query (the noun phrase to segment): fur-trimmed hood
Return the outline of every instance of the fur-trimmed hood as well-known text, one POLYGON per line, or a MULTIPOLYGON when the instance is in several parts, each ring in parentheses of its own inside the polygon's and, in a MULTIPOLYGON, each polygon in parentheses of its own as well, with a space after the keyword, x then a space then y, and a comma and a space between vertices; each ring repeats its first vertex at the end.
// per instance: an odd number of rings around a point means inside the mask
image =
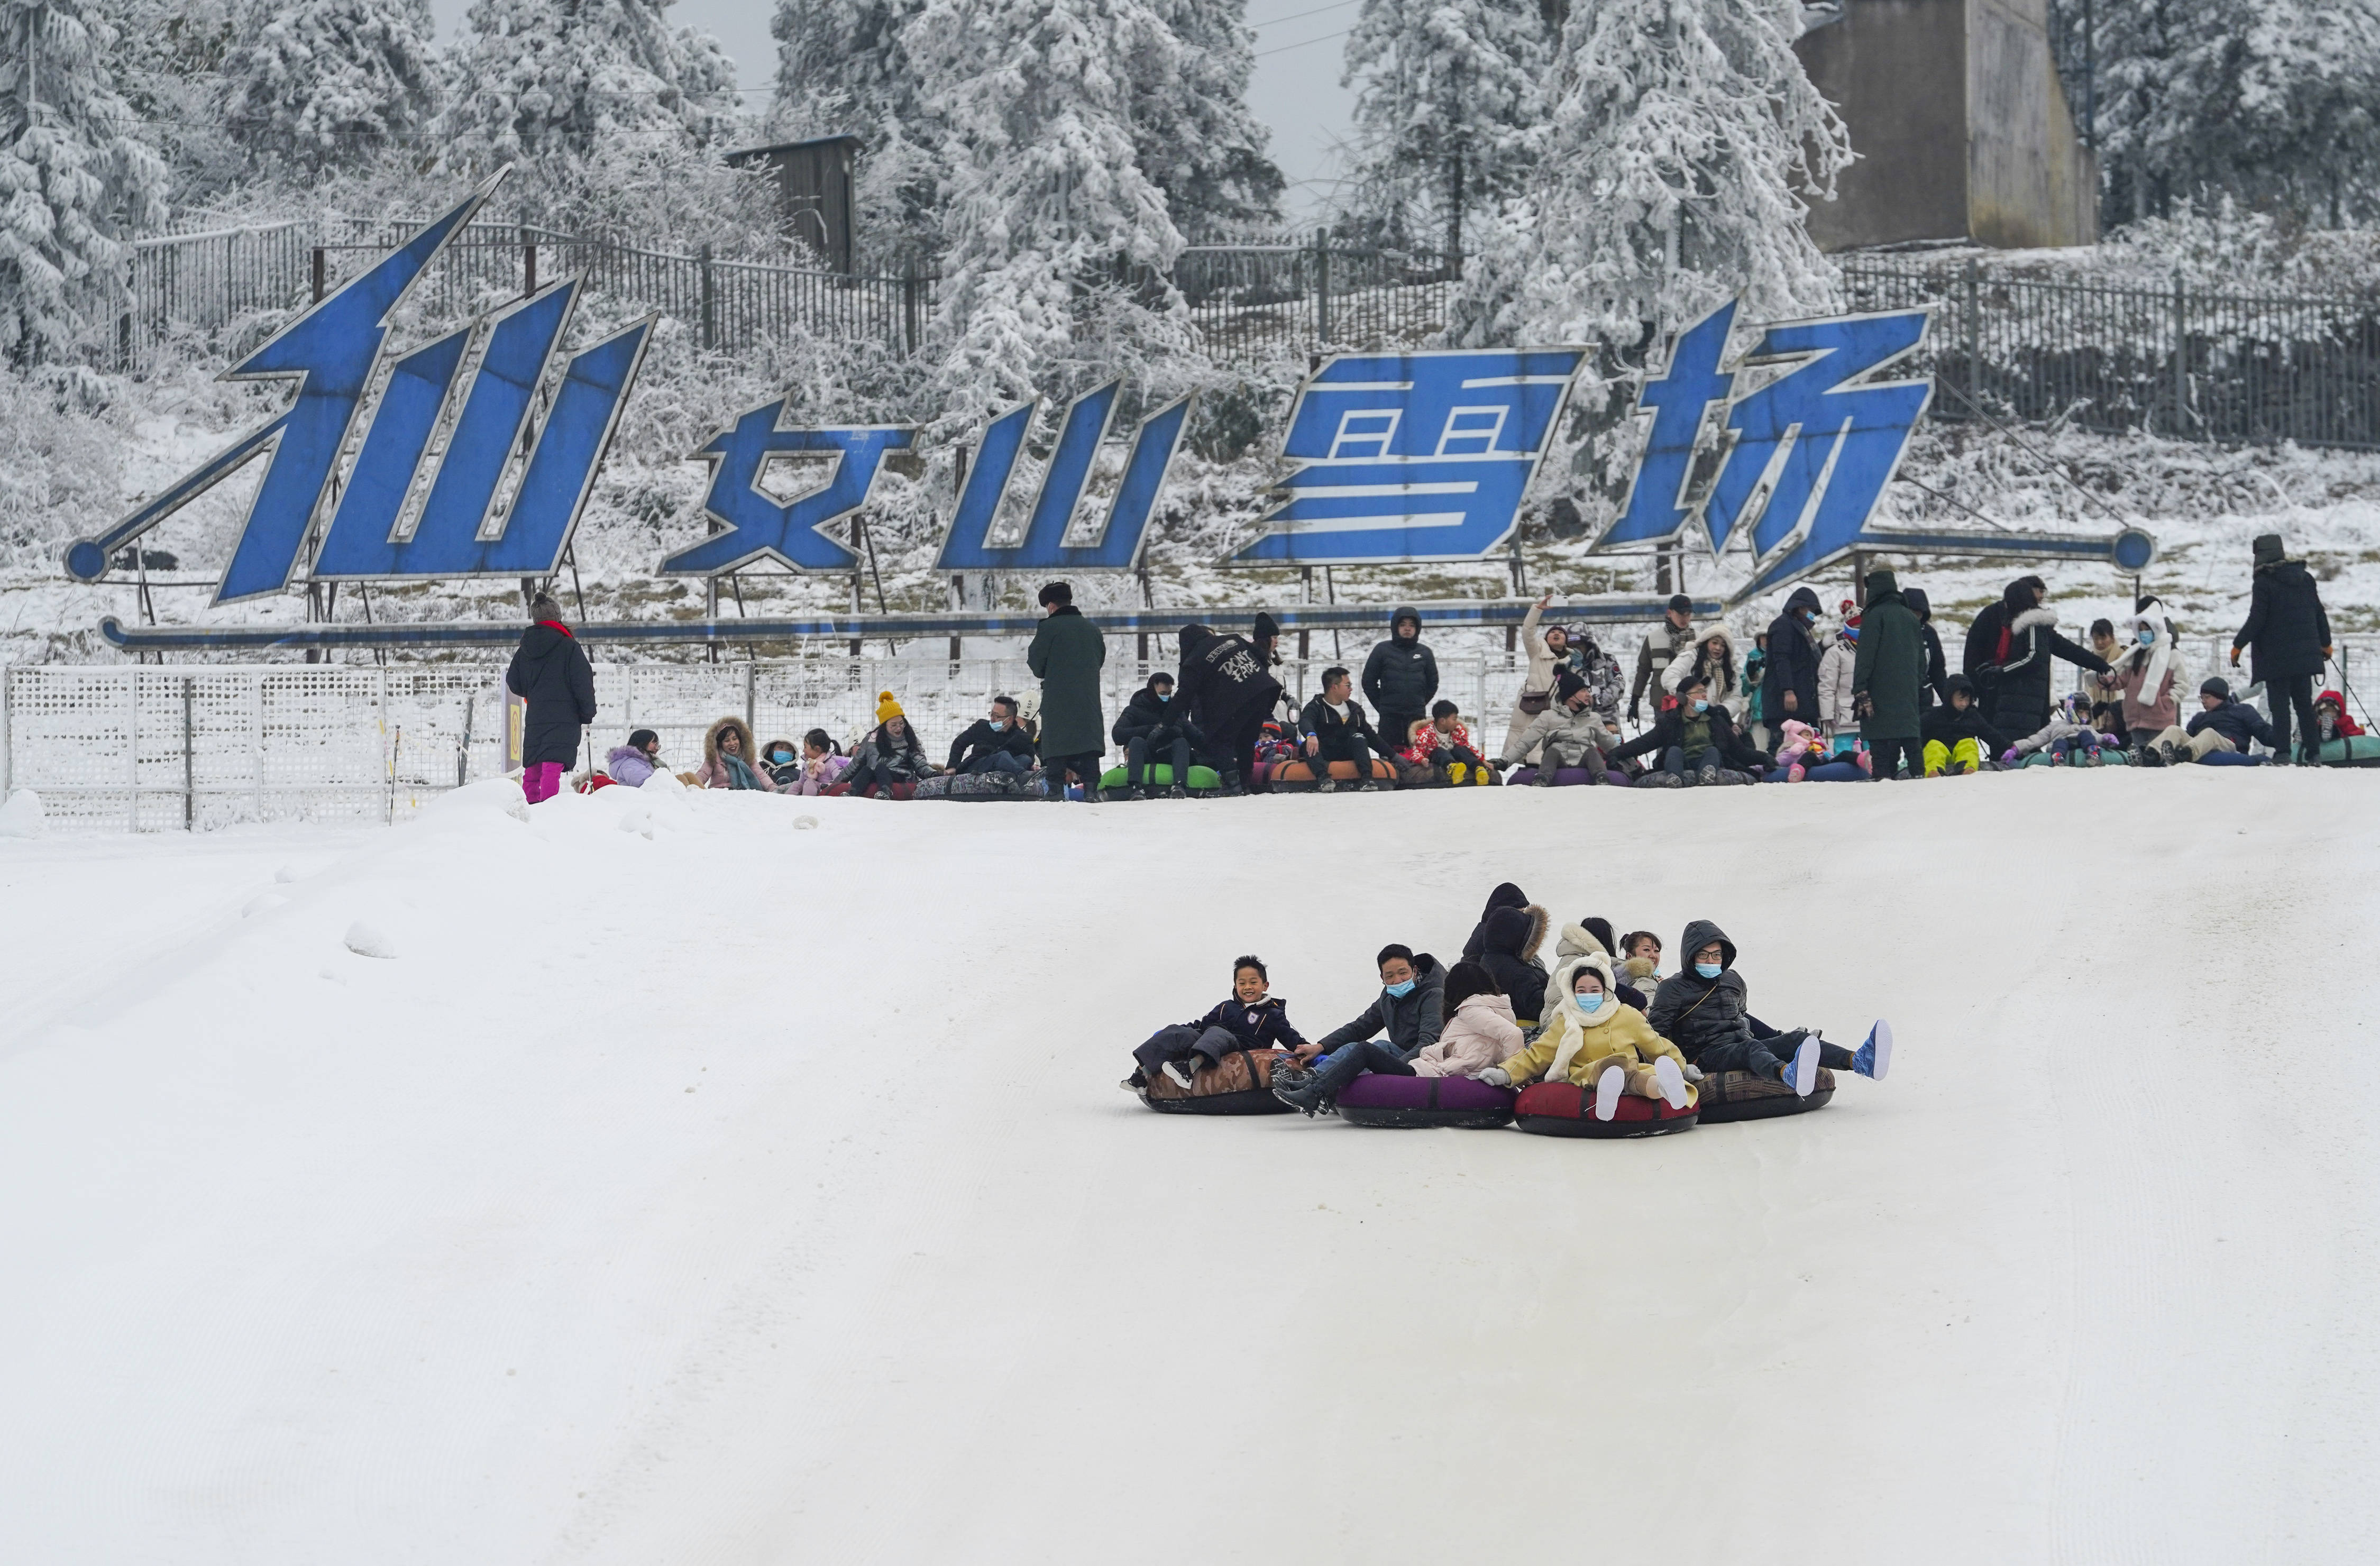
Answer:
POLYGON ((2038 627, 2055 627, 2058 618, 2053 610, 2044 606, 2028 609, 2015 615, 2009 625, 2011 636, 2022 635, 2038 627))
POLYGON ((747 766, 758 769, 760 763, 751 731, 740 718, 730 716, 717 721, 707 733, 705 740, 705 760, 715 765, 721 760, 721 739, 726 734, 732 732, 738 735, 739 747, 738 756, 747 766))
POLYGON ((1482 949, 1517 958, 1524 963, 1535 961, 1548 927, 1548 916, 1543 906, 1532 904, 1519 908, 1504 907, 1497 909, 1485 922, 1482 949))

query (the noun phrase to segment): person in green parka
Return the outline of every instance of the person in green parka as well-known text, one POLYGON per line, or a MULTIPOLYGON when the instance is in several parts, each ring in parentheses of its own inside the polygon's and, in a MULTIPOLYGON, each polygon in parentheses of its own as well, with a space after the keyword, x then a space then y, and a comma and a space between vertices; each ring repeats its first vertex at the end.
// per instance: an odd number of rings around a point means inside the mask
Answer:
POLYGON ((1087 801, 1096 795, 1106 732, 1100 700, 1100 674, 1105 654, 1104 637, 1074 605, 1070 585, 1053 581, 1041 588, 1038 601, 1049 612, 1037 629, 1028 655, 1028 669, 1042 681, 1039 746, 1047 799, 1063 801, 1066 778, 1070 773, 1083 785, 1087 801))
POLYGON ((1892 779, 1905 758, 1912 776, 1922 772, 1920 755, 1923 729, 1921 698, 1926 666, 1926 651, 1920 617, 1905 601, 1891 569, 1878 568, 1868 572, 1852 682, 1853 708, 1872 759, 1874 779, 1892 779))

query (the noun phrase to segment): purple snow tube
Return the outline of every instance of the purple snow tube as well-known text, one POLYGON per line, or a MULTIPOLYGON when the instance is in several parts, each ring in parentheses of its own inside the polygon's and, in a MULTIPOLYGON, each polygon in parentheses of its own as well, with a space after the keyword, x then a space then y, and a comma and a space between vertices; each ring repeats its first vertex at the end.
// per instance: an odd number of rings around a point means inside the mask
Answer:
POLYGON ((1359 1076, 1339 1094, 1336 1104, 1340 1116, 1353 1124, 1380 1127, 1450 1127, 1470 1129, 1492 1129, 1512 1123, 1515 1095, 1510 1090, 1492 1086, 1465 1077, 1438 1077, 1372 1073, 1359 1076))

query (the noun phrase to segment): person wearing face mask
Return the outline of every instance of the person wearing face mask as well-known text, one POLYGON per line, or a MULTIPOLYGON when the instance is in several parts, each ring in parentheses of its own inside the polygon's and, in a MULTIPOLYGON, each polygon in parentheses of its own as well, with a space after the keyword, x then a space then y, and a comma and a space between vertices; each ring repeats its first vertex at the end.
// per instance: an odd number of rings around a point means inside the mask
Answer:
POLYGON ((1596 1089, 1596 1117, 1608 1122, 1615 1117, 1619 1098, 1624 1093, 1663 1099, 1674 1109, 1687 1108, 1695 1099, 1691 1084, 1703 1074, 1690 1065, 1677 1046, 1658 1034, 1641 1013, 1617 1000, 1609 957, 1598 950, 1572 958, 1555 976, 1562 999, 1533 1042, 1495 1068, 1481 1074, 1480 1080, 1496 1086, 1520 1086, 1541 1080, 1565 1082, 1596 1089))
POLYGON ((1410 1062, 1441 1035, 1445 972, 1434 957, 1394 943, 1381 949, 1376 960, 1381 989, 1353 1020, 1295 1050, 1301 1070, 1285 1067, 1274 1073, 1274 1095, 1310 1116, 1326 1111, 1347 1084, 1366 1071, 1414 1075, 1410 1062))
MULTIPOLYGON (((2091 686, 2112 698, 2119 699, 2124 739, 2155 737, 2180 722, 2180 693, 2189 679, 2180 648, 2156 599, 2142 599, 2138 611, 2125 627, 2125 637, 2110 644, 2116 649, 2107 655, 2111 673, 2091 676, 2091 686)), ((2151 754, 2141 759, 2156 765, 2151 754)))
POLYGON ((1555 668, 1551 707, 1536 716, 1504 749, 1495 764, 1500 769, 1513 768, 1533 750, 1540 755, 1534 780, 1537 786, 1554 786, 1560 770, 1583 770, 1588 785, 1608 783, 1611 756, 1619 752, 1620 737, 1594 704, 1591 686, 1575 671, 1563 664, 1555 668))
POLYGON ((1018 702, 1010 696, 991 697, 986 717, 974 722, 954 739, 950 748, 945 771, 954 773, 978 774, 1002 771, 1020 777, 1031 770, 1035 754, 1035 743, 1024 731, 1018 720, 1018 702))
POLYGON ((1160 670, 1150 674, 1142 690, 1135 692, 1111 729, 1111 738, 1125 750, 1128 799, 1140 800, 1160 793, 1167 798, 1187 798, 1186 783, 1193 753, 1206 750, 1206 737, 1174 701, 1174 677, 1160 670), (1170 766, 1170 785, 1160 785, 1153 780, 1152 762, 1170 766))
POLYGON ((1773 762, 1736 731, 1724 710, 1708 700, 1708 682, 1705 676, 1691 674, 1680 685, 1678 705, 1661 713, 1648 730, 1609 754, 1613 762, 1648 754, 1658 758, 1660 764, 1643 780, 1649 785, 1666 787, 1745 783, 1766 773, 1773 762))
POLYGON ((804 771, 799 755, 792 741, 780 738, 766 742, 760 748, 761 766, 780 793, 793 793, 797 791, 803 780, 804 771))
POLYGON ((1824 647, 1817 628, 1822 610, 1817 595, 1809 586, 1795 587, 1767 631, 1767 661, 1762 686, 1762 717, 1775 730, 1790 719, 1815 727, 1818 722, 1818 664, 1824 647))
POLYGON ((1797 1029, 1780 1033, 1749 1015, 1747 982, 1735 970, 1736 946, 1714 922, 1698 918, 1686 926, 1680 946, 1686 958, 1679 972, 1662 983, 1646 1020, 1654 1031, 1675 1044, 1686 1061, 1709 1076, 1731 1069, 1784 1085, 1803 1098, 1815 1089, 1819 1067, 1883 1079, 1890 1063, 1893 1038, 1888 1024, 1878 1020, 1860 1050, 1853 1051, 1825 1042, 1815 1030, 1797 1029))

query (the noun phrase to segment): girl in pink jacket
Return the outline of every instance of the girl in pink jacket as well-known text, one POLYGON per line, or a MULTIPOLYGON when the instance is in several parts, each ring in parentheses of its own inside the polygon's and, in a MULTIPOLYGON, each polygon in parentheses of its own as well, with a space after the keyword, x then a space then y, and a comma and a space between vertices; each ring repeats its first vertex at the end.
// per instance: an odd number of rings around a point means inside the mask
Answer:
POLYGON ((1444 1024, 1438 1040, 1421 1050, 1411 1063, 1415 1075, 1441 1077, 1474 1077, 1522 1050, 1523 1035, 1514 1019, 1510 1000, 1483 965, 1466 960, 1450 969, 1442 997, 1444 1024))

